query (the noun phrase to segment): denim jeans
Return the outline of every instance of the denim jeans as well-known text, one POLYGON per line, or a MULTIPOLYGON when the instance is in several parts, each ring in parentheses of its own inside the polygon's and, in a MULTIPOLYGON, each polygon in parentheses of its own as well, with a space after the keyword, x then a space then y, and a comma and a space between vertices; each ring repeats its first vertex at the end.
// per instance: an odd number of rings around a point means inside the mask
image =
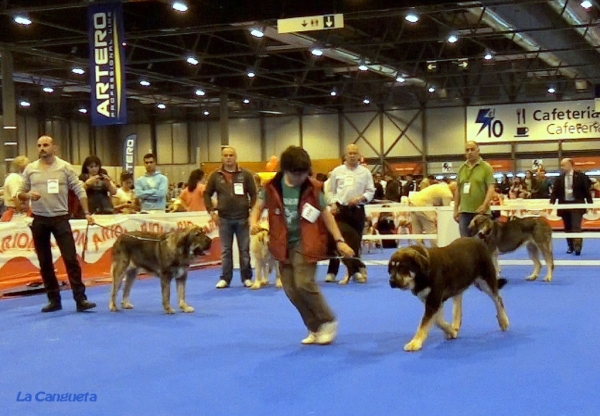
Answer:
POLYGON ((250 254, 249 250, 250 236, 249 221, 247 218, 236 220, 232 220, 220 217, 219 233, 222 256, 222 271, 221 278, 230 284, 233 276, 233 257, 232 248, 234 234, 237 240, 239 253, 240 271, 242 282, 252 278, 252 271, 250 261, 250 254))
POLYGON ((468 228, 470 223, 472 220, 477 214, 475 213, 466 213, 464 212, 459 214, 459 226, 460 236, 463 237, 468 237, 472 236, 468 228))

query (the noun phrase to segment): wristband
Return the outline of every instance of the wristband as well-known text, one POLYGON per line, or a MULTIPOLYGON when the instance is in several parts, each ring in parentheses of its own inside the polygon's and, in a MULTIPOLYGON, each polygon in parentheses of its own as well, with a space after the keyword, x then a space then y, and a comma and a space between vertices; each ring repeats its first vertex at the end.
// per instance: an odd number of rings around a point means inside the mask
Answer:
POLYGON ((338 239, 337 238, 336 243, 345 243, 345 240, 343 239, 338 239))

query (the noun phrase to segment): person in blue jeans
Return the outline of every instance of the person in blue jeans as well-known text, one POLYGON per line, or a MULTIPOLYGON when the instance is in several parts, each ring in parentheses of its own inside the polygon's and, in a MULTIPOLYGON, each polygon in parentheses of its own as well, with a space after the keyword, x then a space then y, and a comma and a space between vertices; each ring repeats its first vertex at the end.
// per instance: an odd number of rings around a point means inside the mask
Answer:
POLYGON ((250 287, 252 283, 252 272, 250 260, 250 235, 249 218, 250 210, 257 198, 257 191, 254 179, 251 172, 238 166, 236 150, 230 146, 224 146, 222 150, 222 166, 210 175, 204 194, 205 204, 213 222, 218 226, 222 257, 222 272, 216 287, 220 289, 229 288, 233 275, 233 255, 232 251, 234 234, 237 240, 240 260, 240 272, 242 283, 245 287, 250 287), (218 202, 215 210, 211 197, 215 194, 218 202))

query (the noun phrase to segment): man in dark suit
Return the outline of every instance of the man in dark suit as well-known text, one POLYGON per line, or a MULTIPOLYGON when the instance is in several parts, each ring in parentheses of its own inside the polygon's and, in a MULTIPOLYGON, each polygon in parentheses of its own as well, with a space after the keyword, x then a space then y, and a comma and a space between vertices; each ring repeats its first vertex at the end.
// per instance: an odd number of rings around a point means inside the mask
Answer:
MULTIPOLYGON (((566 158, 561 161, 561 174, 554 183, 550 201, 552 205, 558 200, 559 204, 581 204, 585 202, 592 204, 593 202, 590 189, 591 183, 588 177, 582 172, 574 170, 572 159, 566 158)), ((562 217, 565 232, 569 233, 573 232, 577 233, 581 232, 581 227, 582 217, 586 209, 564 209, 558 211, 558 215, 562 217)), ((578 256, 581 254, 582 242, 582 238, 567 238, 568 248, 567 253, 574 253, 578 256)))

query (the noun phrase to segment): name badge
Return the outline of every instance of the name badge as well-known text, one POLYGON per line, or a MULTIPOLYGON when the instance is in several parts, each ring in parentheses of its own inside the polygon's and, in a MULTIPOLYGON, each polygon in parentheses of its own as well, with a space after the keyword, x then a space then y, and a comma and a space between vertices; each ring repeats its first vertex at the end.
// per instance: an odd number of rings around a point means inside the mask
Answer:
POLYGON ((234 194, 237 195, 244 195, 244 188, 243 183, 234 183, 234 194))
POLYGON ((354 177, 349 175, 344 178, 344 187, 352 186, 354 183, 354 177))
POLYGON ((470 193, 470 189, 471 185, 470 182, 468 182, 463 185, 463 192, 464 194, 468 194, 470 193))
POLYGON ((48 179, 47 182, 47 193, 50 194, 58 194, 59 192, 59 183, 58 179, 48 179))
POLYGON ((312 223, 316 222, 319 217, 321 213, 318 209, 311 205, 307 203, 305 203, 302 209, 301 216, 308 221, 312 223))

